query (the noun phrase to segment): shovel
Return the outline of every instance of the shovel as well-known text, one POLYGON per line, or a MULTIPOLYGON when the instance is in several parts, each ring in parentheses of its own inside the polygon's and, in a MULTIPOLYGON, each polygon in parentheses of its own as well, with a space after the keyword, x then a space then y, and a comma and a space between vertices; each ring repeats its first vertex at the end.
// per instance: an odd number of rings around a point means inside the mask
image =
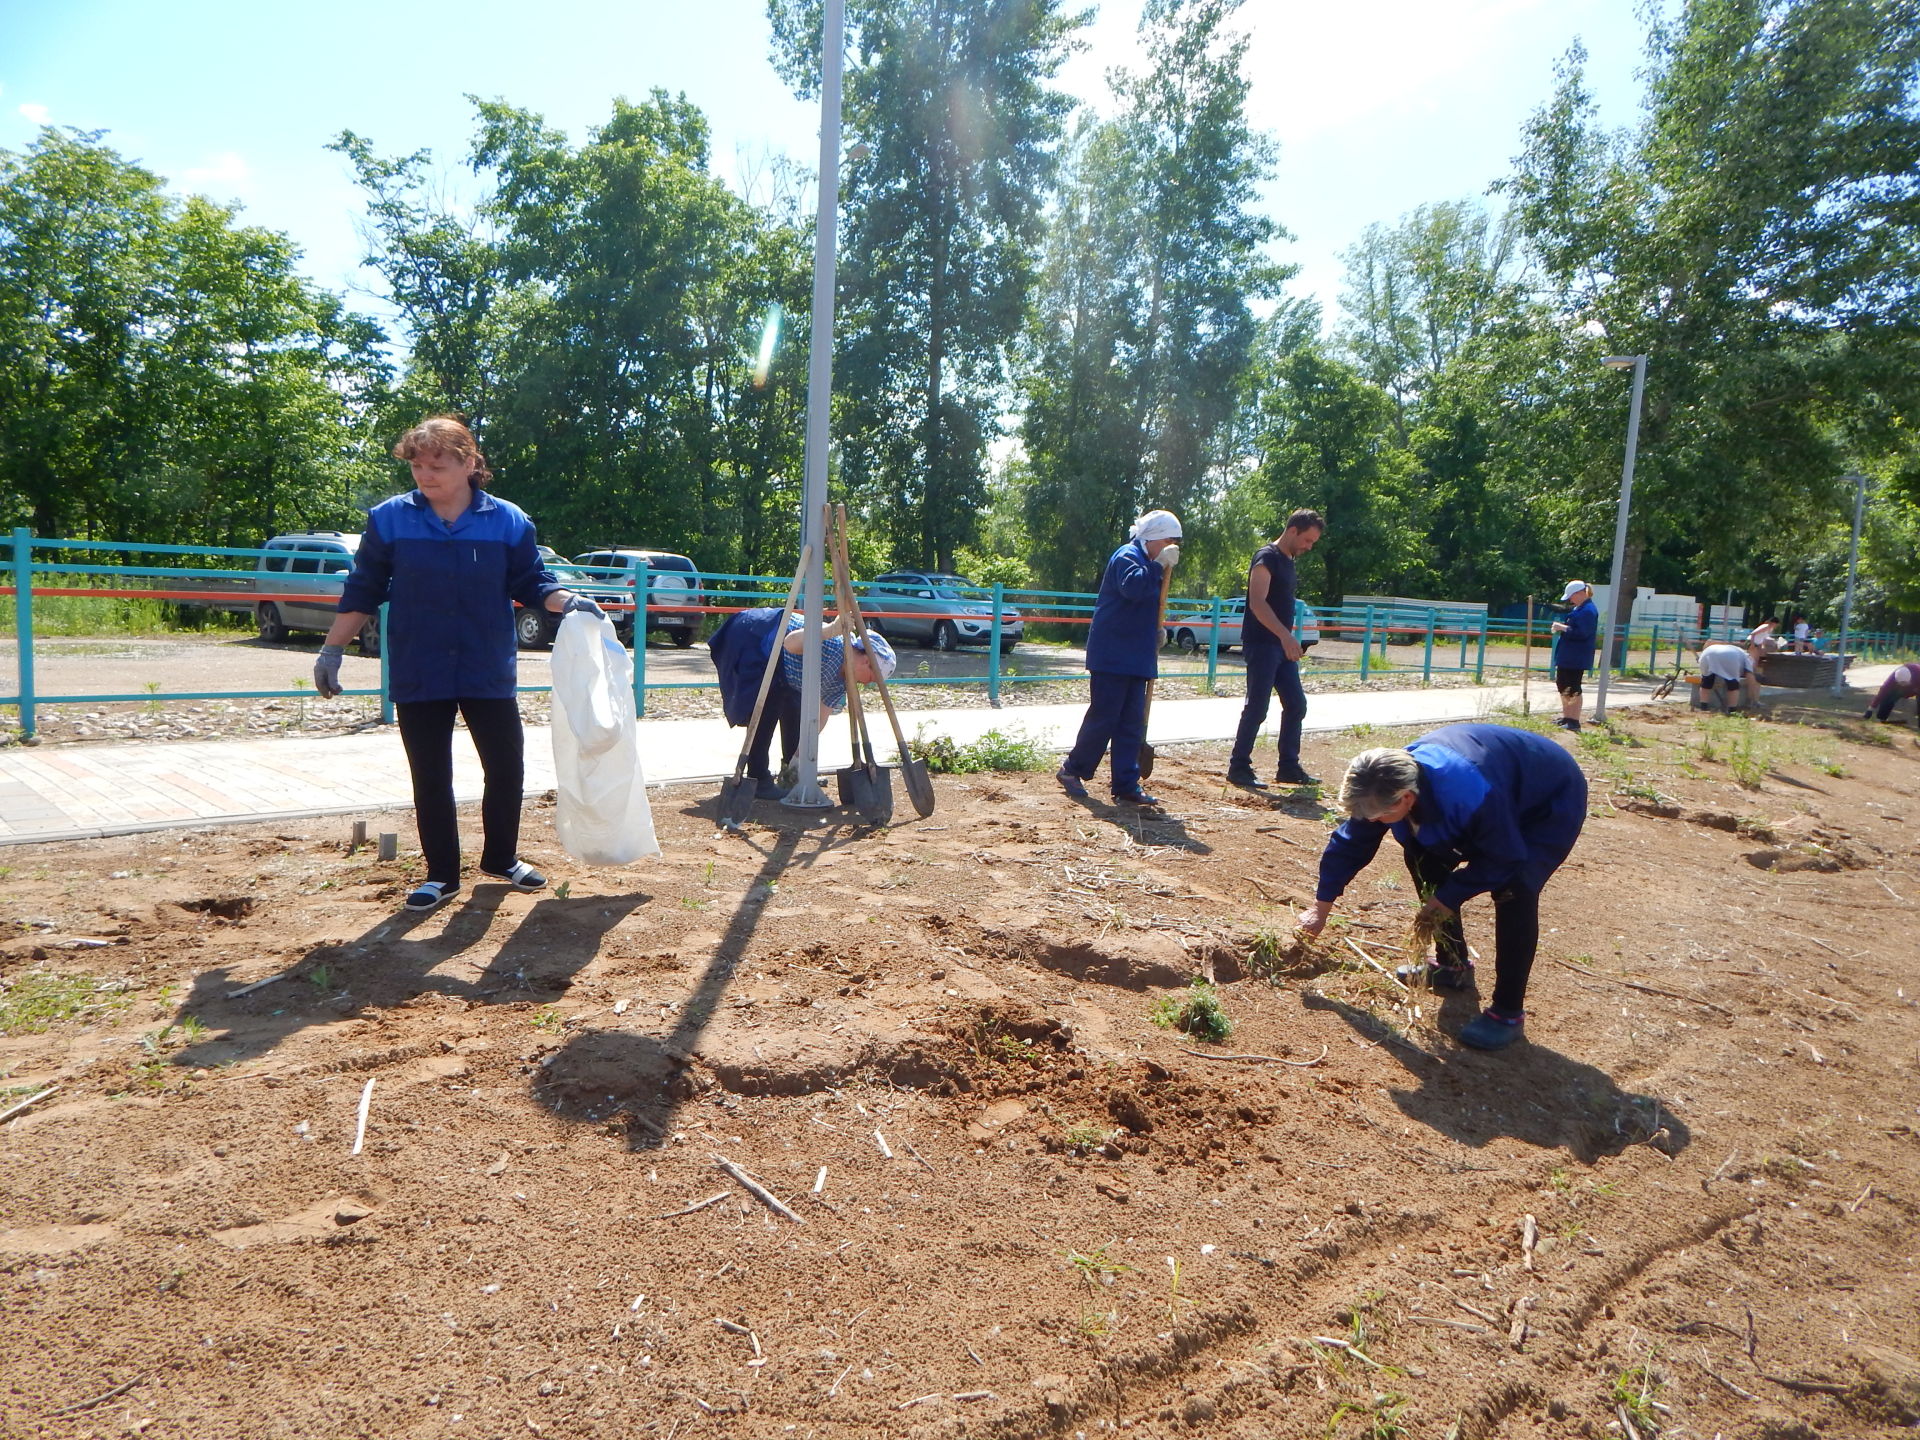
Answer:
MULTIPOLYGON (((1164 567, 1160 596, 1158 624, 1155 633, 1157 637, 1164 637, 1166 612, 1172 571, 1170 567, 1164 567)), ((1151 743, 1143 739, 1139 748, 1139 775, 1142 782, 1150 777, 1155 766, 1156 754, 1151 743)), ((1149 720, 1157 680, 1149 680, 1143 714, 1143 733, 1149 720)))
POLYGON ((719 821, 723 828, 737 829, 750 814, 756 799, 757 781, 749 781, 745 775, 746 764, 780 658, 781 650, 790 618, 796 605, 803 579, 811 559, 811 546, 803 549, 763 673, 755 704, 732 778, 723 785, 717 808, 719 821))
MULTIPOLYGON (((865 823, 878 826, 889 823, 894 812, 890 772, 877 763, 865 722, 858 686, 853 674, 853 645, 843 626, 842 641, 843 676, 851 736, 854 764, 835 773, 839 803, 853 809, 865 823)), ((855 617, 856 630, 860 633, 848 576, 843 542, 837 546, 829 541, 837 603, 842 618, 855 617)), ((829 509, 823 530, 831 536, 833 513, 829 509)))
MULTIPOLYGON (((935 793, 924 762, 912 756, 890 697, 886 681, 875 666, 876 684, 896 741, 899 767, 913 808, 919 817, 928 818, 935 812, 935 793)), ((839 566, 850 574, 850 565, 847 558, 847 531, 845 507, 837 507, 837 559, 839 566)), ((870 635, 849 584, 846 605, 856 627, 863 648, 870 646, 870 635)))

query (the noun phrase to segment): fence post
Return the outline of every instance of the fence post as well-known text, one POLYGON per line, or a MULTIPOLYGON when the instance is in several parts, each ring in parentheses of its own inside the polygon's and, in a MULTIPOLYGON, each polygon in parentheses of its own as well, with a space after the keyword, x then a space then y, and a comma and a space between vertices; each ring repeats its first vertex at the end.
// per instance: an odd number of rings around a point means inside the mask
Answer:
POLYGON ((1423 685, 1431 685, 1431 676, 1434 639, 1437 611, 1430 606, 1427 617, 1427 629, 1424 652, 1423 667, 1423 685))
POLYGON ((1652 628, 1649 670, 1653 672, 1658 672, 1659 629, 1658 622, 1655 621, 1652 628))
POLYGON ((1374 628, 1374 616, 1373 607, 1370 603, 1365 609, 1365 624, 1362 653, 1360 659, 1359 679, 1364 683, 1369 679, 1374 628))
POLYGON ((378 611, 378 620, 380 640, 380 719, 382 724, 393 724, 395 719, 390 680, 390 649, 388 624, 389 604, 383 601, 378 611))
MULTIPOLYGON (((1209 613, 1210 630, 1207 686, 1209 695, 1214 694, 1217 682, 1220 635, 1220 629, 1223 617, 1221 599, 1217 594, 1212 600, 1209 613)), ((1243 643, 1245 621, 1243 615, 1243 643)))
POLYGON ((1490 620, 1490 612, 1483 611, 1481 615, 1475 664, 1475 676, 1476 684, 1483 683, 1485 658, 1490 620))
MULTIPOLYGON (((643 718, 645 714, 647 616, 651 597, 650 564, 642 559, 636 566, 631 584, 635 603, 633 634, 633 690, 637 718, 643 718)), ((780 643, 780 637, 776 637, 776 644, 780 643)))
POLYGON ((34 699, 34 643, 32 615, 31 531, 23 526, 12 529, 12 551, 16 617, 18 693, 18 706, 21 732, 25 737, 35 735, 36 713, 34 699))
POLYGON ((989 645, 989 661, 990 665, 988 683, 990 707, 998 708, 1000 704, 1001 667, 1000 663, 1004 590, 1004 582, 994 582, 992 596, 993 609, 989 645))

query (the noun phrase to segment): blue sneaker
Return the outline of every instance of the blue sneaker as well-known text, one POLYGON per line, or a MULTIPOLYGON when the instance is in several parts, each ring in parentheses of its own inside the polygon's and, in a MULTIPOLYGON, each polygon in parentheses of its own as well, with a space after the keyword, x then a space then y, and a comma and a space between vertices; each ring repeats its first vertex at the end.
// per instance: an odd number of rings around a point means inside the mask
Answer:
POLYGON ((1081 778, 1062 767, 1057 771, 1054 777, 1068 796, 1078 799, 1086 798, 1088 793, 1081 778))
POLYGON ((1458 1037, 1462 1044, 1479 1050, 1494 1051, 1506 1048, 1524 1039, 1523 1016, 1505 1017, 1489 1009, 1462 1028, 1458 1037))
POLYGON ((1131 792, 1114 792, 1113 799, 1117 803, 1149 808, 1160 806, 1159 799, 1142 790, 1135 790, 1131 792))

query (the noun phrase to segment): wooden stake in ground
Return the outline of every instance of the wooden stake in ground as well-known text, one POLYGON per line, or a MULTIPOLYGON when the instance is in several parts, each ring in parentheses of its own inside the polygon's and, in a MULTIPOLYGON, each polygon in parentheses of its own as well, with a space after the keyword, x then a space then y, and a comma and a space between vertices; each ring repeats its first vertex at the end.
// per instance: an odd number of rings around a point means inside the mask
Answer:
POLYGON ((1526 632, 1523 668, 1523 715, 1530 715, 1530 697, 1531 651, 1533 639, 1534 599, 1530 594, 1527 598, 1526 632))

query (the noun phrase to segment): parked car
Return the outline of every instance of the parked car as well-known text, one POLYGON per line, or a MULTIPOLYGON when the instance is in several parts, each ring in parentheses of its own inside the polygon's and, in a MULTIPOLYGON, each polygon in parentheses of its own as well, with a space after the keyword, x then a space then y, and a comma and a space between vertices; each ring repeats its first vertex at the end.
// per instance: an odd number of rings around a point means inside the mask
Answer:
MULTIPOLYGON (((327 632, 337 615, 337 600, 361 537, 359 532, 307 531, 276 536, 267 541, 255 568, 254 587, 259 596, 280 596, 274 599, 258 598, 253 603, 259 639, 269 642, 283 641, 293 632, 327 632), (332 595, 333 599, 305 598, 332 595)), ((356 640, 362 655, 377 656, 380 652, 380 626, 376 616, 365 624, 356 640)))
MULTIPOLYGON (((870 624, 891 640, 911 640, 938 650, 952 650, 962 645, 990 645, 992 636, 992 590, 961 577, 938 572, 896 571, 879 576, 864 587, 863 606, 882 613, 870 624)), ((1011 650, 1024 634, 1024 620, 1016 609, 1002 606, 1001 651, 1011 650)))
MULTIPOLYGON (((669 552, 639 548, 613 547, 575 555, 573 563, 596 572, 593 577, 601 585, 624 591, 620 598, 630 599, 634 573, 643 561, 649 566, 653 605, 667 603, 669 608, 649 610, 645 629, 666 633, 677 648, 689 648, 698 636, 704 617, 704 585, 691 558, 669 552), (670 602, 683 597, 689 602, 685 609, 673 607, 670 602)), ((629 611, 614 623, 624 644, 634 644, 634 623, 629 611)))
MULTIPOLYGON (((1208 616, 1182 616, 1167 628, 1167 642, 1188 653, 1210 647, 1212 640, 1212 627, 1208 616)), ((1246 600, 1244 596, 1222 602, 1219 626, 1219 649, 1225 651, 1241 645, 1246 600)), ((1321 638, 1316 611, 1302 602, 1296 601, 1294 632, 1304 651, 1313 647, 1321 638)))
MULTIPOLYGON (((569 589, 602 604, 631 602, 631 592, 566 560, 550 547, 540 544, 538 551, 548 570, 569 589)), ((540 608, 518 607, 514 615, 517 647, 524 650, 551 648, 562 617, 540 608)), ((632 628, 631 612, 608 610, 623 643, 631 644, 632 628)))

